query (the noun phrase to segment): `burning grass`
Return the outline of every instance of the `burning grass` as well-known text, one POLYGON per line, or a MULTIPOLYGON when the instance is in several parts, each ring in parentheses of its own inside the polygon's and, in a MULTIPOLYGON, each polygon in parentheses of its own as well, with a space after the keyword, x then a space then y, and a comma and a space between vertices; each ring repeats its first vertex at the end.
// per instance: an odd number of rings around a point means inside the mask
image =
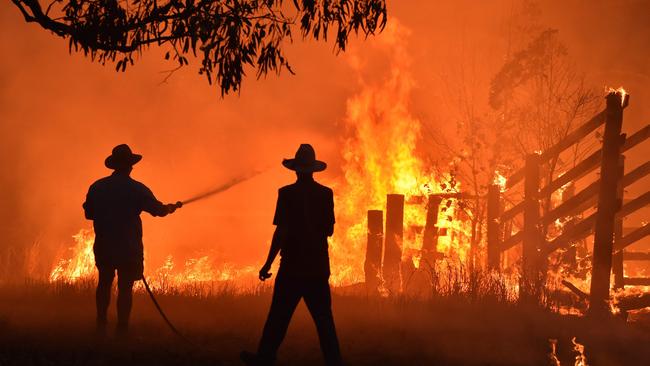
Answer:
MULTIPOLYGON (((469 267, 457 258, 446 258, 432 263, 422 261, 418 267, 411 266, 411 261, 403 262, 401 278, 402 285, 399 292, 392 293, 386 288, 380 289, 380 295, 425 300, 448 298, 471 303, 486 301, 507 304, 517 303, 519 295, 520 278, 518 272, 501 272, 487 271, 479 267, 469 267)), ((268 290, 268 284, 262 285, 257 279, 255 266, 238 267, 228 264, 217 264, 208 256, 187 259, 178 266, 173 256, 169 256, 160 267, 146 270, 145 276, 156 293, 201 298, 219 297, 224 293, 243 295, 255 294, 268 290)), ((69 250, 71 256, 57 261, 45 282, 62 291, 93 288, 96 274, 92 249, 94 236, 91 230, 81 230, 74 238, 75 243, 69 250)), ((550 267, 549 275, 540 293, 541 307, 563 314, 583 315, 588 307, 586 301, 570 291, 564 284, 567 279, 586 292, 589 287, 589 278, 566 270, 558 258, 558 264, 550 267)), ((353 283, 339 282, 340 277, 334 276, 331 283, 345 293, 355 295, 365 295, 369 293, 362 282, 353 283)), ((631 295, 632 289, 612 293, 612 310, 618 312, 617 304, 631 295)), ((136 290, 144 291, 142 284, 137 283, 136 290)))

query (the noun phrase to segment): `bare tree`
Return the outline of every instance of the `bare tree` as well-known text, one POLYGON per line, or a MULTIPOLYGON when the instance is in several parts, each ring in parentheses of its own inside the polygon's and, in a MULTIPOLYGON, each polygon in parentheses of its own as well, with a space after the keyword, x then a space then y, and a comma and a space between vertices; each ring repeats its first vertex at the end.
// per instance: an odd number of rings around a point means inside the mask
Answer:
MULTIPOLYGON (((504 127, 510 132, 505 135, 506 140, 504 145, 512 147, 512 152, 522 157, 530 153, 545 151, 562 140, 576 127, 595 113, 600 100, 597 90, 587 85, 584 74, 580 73, 569 61, 567 49, 559 39, 557 30, 548 29, 543 31, 524 48, 507 61, 492 80, 490 94, 490 106, 503 115, 504 127)), ((572 150, 570 159, 562 160, 559 152, 551 158, 543 171, 545 184, 556 178, 559 170, 565 169, 580 159, 578 157, 596 145, 582 144, 572 150)), ((550 199, 545 199, 542 211, 547 212, 551 207, 550 199)))
MULTIPOLYGON (((499 113, 503 122, 502 129, 504 131, 502 145, 510 148, 510 153, 523 159, 528 154, 547 151, 564 139, 576 128, 595 114, 600 104, 599 94, 595 88, 588 86, 585 74, 580 72, 569 60, 567 48, 559 39, 557 30, 547 29, 540 32, 522 49, 514 54, 503 66, 492 80, 489 101, 492 108, 499 113)), ((562 172, 571 168, 587 153, 594 150, 598 144, 597 139, 584 139, 566 152, 557 151, 541 167, 541 187, 545 186, 557 178, 562 172)), ((573 272, 579 269, 575 266, 578 247, 574 247, 564 255, 560 253, 556 256, 539 258, 546 269, 550 264, 557 272, 562 266, 573 272)), ((559 201, 553 199, 553 192, 544 197, 540 197, 542 216, 550 212, 559 201)), ((541 229, 542 238, 559 233, 560 227, 544 225, 541 229)), ((539 278, 540 289, 546 279, 539 278)), ((564 220, 571 221, 571 217, 564 220)))
MULTIPOLYGON (((445 154, 448 160, 454 161, 453 173, 462 184, 463 190, 475 195, 477 199, 464 201, 464 205, 472 226, 471 248, 477 248, 483 238, 485 207, 485 201, 477 197, 484 197, 489 185, 493 183, 496 171, 506 175, 517 166, 521 166, 526 154, 547 149, 563 139, 582 122, 595 113, 599 100, 597 91, 587 85, 585 75, 581 73, 571 64, 567 49, 559 39, 557 31, 543 28, 538 21, 539 9, 535 1, 523 0, 513 10, 504 36, 506 60, 496 72, 487 70, 478 71, 482 64, 477 62, 465 62, 466 57, 454 65, 453 78, 443 79, 450 111, 457 125, 457 137, 451 139, 431 134, 433 141, 445 154), (486 83, 489 94, 485 104, 476 95, 478 86, 486 83), (492 80, 483 80, 486 74, 493 74, 492 80)), ((558 172, 579 161, 579 157, 594 148, 595 144, 582 144, 569 152, 570 158, 556 154, 544 168, 544 181, 549 182, 558 176, 558 172)), ((552 200, 546 199, 543 204, 544 213, 552 209, 552 200)), ((513 199, 519 194, 516 190, 510 190, 505 200, 513 199)))
POLYGON ((58 36, 68 39, 70 52, 81 52, 104 65, 107 61, 116 62, 116 69, 122 71, 134 63, 133 54, 141 52, 151 45, 167 46, 166 60, 173 57, 179 68, 189 63, 186 55, 191 54, 201 60, 199 71, 210 82, 219 85, 222 94, 239 90, 247 65, 253 68, 259 77, 271 71, 279 72, 284 68, 292 72, 283 47, 292 40, 293 31, 297 26, 303 37, 326 40, 330 32, 336 36, 335 51, 345 50, 350 34, 372 35, 384 28, 387 18, 385 0, 294 0, 290 2, 281 0, 52 0, 45 9, 39 0, 11 0, 18 8, 26 21, 35 23, 58 36))

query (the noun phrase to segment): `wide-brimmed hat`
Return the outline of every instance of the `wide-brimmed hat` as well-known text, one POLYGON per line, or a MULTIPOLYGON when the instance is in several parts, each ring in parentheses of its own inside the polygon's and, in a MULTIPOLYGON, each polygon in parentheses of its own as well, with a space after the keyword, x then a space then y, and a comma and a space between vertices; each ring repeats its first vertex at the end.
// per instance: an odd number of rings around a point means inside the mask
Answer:
POLYGON ((142 155, 136 154, 133 153, 130 148, 127 144, 120 144, 113 148, 112 154, 105 159, 105 166, 110 169, 116 169, 124 167, 128 167, 132 166, 138 162, 142 159, 142 155))
POLYGON ((282 165, 287 168, 299 172, 319 172, 325 170, 328 165, 324 162, 317 160, 313 147, 309 144, 301 144, 296 153, 294 159, 283 159, 282 165))

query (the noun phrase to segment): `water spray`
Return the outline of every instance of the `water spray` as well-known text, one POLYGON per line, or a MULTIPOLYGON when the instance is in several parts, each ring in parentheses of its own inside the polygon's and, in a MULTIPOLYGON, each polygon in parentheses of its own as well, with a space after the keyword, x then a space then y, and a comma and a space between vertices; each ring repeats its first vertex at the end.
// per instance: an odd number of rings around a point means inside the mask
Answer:
POLYGON ((226 183, 202 193, 196 195, 180 202, 184 205, 208 198, 212 196, 223 192, 237 185, 249 180, 254 177, 262 173, 264 171, 253 171, 251 173, 237 177, 233 179, 226 183))

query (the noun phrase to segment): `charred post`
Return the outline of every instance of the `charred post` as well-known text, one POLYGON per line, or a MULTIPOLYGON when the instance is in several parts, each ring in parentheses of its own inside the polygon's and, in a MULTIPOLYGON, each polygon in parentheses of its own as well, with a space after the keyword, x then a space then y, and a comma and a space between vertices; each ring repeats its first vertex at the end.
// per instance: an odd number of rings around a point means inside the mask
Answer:
POLYGON ((524 216, 522 262, 522 283, 520 284, 521 298, 525 300, 534 300, 538 291, 541 279, 539 271, 540 267, 539 253, 541 237, 541 233, 539 228, 540 212, 539 196, 538 196, 540 180, 540 164, 541 160, 539 154, 531 154, 526 157, 525 168, 524 195, 524 216))
POLYGON ((498 270, 500 266, 501 240, 501 227, 500 218, 501 212, 500 193, 500 187, 497 185, 492 185, 488 188, 487 205, 487 262, 488 268, 498 270))
POLYGON ((426 265, 433 266, 438 255, 437 248, 438 236, 439 236, 437 223, 440 205, 442 200, 441 196, 431 195, 430 194, 427 205, 427 213, 423 237, 422 250, 422 262, 426 265))
MULTIPOLYGON (((614 289, 624 289, 624 268, 623 264, 624 260, 624 250, 620 250, 612 255, 612 271, 614 275, 614 289)), ((616 217, 614 227, 614 242, 615 244, 620 242, 623 236, 623 217, 616 217)), ((617 191, 618 207, 620 208, 622 205, 624 193, 624 188, 622 182, 619 181, 617 191)), ((624 169, 625 161, 625 156, 620 154, 618 168, 619 180, 625 175, 624 169)))
POLYGON ((366 256, 364 266, 365 281, 368 292, 374 292, 377 290, 381 276, 381 263, 383 247, 383 211, 379 210, 369 210, 367 214, 367 224, 368 224, 366 256))
POLYGON ((590 302, 589 313, 593 316, 603 316, 609 314, 608 304, 611 272, 615 217, 616 213, 620 207, 620 202, 616 194, 620 183, 619 160, 622 143, 621 134, 624 107, 627 103, 627 98, 619 93, 610 93, 606 98, 607 102, 605 128, 603 139, 601 173, 598 202, 598 208, 596 214, 594 245, 592 261, 593 268, 590 295, 590 302))
POLYGON ((384 248, 383 271, 384 281, 387 289, 394 293, 399 292, 401 285, 401 274, 400 269, 402 253, 403 227, 404 201, 404 196, 399 194, 387 194, 386 219, 385 237, 384 248))

